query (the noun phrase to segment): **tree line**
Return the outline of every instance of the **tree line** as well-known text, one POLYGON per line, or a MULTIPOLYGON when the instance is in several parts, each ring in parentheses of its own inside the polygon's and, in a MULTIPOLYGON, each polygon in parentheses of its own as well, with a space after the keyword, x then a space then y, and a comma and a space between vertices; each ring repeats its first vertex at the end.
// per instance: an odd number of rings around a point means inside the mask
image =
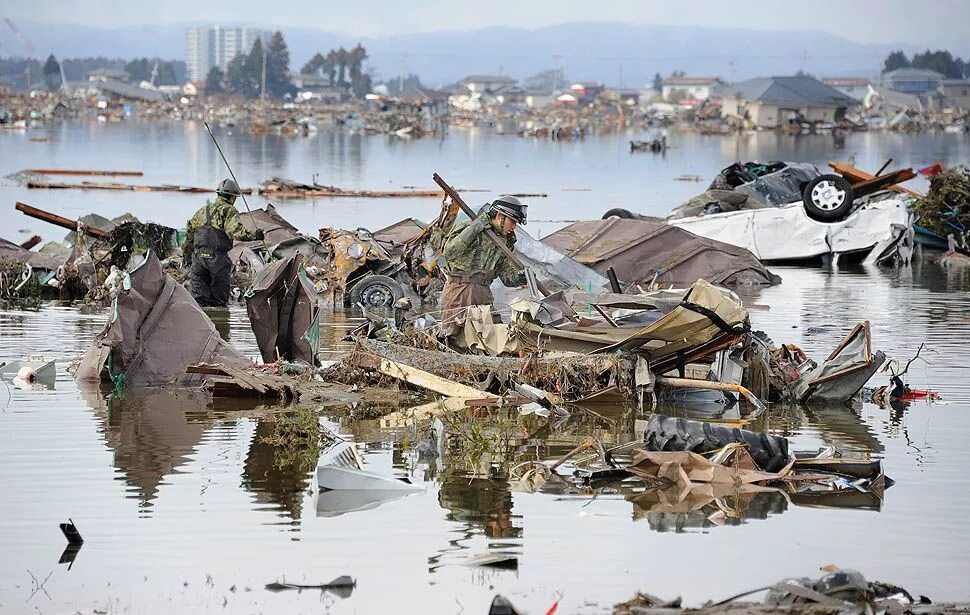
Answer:
POLYGON ((181 61, 169 61, 158 58, 141 58, 128 61, 118 58, 95 57, 81 58, 66 58, 60 62, 52 53, 43 63, 33 58, 12 58, 0 59, 0 75, 16 87, 23 88, 46 87, 53 90, 61 87, 61 68, 63 64, 64 77, 69 81, 84 81, 89 73, 101 69, 124 70, 129 73, 131 82, 151 81, 151 75, 157 63, 158 69, 155 81, 155 85, 176 85, 184 79, 185 63, 181 61))
POLYGON ((931 51, 927 49, 922 53, 916 53, 910 60, 902 50, 891 52, 884 61, 883 72, 888 72, 902 68, 912 68, 932 70, 942 74, 949 79, 960 79, 970 77, 970 58, 967 62, 958 57, 954 57, 949 51, 943 50, 931 51))
POLYGON ((258 37, 249 52, 239 54, 229 62, 224 73, 218 65, 211 68, 206 79, 206 93, 224 92, 243 95, 247 97, 281 97, 292 94, 295 90, 289 78, 289 51, 281 31, 276 31, 266 44, 258 37))
POLYGON ((372 83, 370 75, 364 72, 363 63, 368 57, 364 47, 359 42, 354 48, 347 50, 342 47, 331 49, 325 56, 318 51, 301 69, 301 74, 327 77, 329 86, 337 88, 358 98, 362 97, 370 91, 372 83))

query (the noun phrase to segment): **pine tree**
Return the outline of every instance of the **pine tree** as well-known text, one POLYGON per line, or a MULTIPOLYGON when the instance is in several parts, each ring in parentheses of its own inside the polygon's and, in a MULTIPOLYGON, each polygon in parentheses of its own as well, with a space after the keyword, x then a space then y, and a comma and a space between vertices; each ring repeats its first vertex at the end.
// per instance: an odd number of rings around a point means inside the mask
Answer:
POLYGON ((901 68, 905 68, 910 66, 910 62, 905 53, 901 49, 890 53, 884 61, 883 73, 889 72, 901 68))
POLYGON ((280 97, 293 93, 294 89, 289 76, 289 54, 287 46, 281 32, 277 30, 267 46, 266 59, 266 93, 271 96, 280 97))
POLYGON ((61 86, 60 66, 54 55, 50 54, 42 70, 45 82, 48 88, 52 90, 56 89, 61 86))

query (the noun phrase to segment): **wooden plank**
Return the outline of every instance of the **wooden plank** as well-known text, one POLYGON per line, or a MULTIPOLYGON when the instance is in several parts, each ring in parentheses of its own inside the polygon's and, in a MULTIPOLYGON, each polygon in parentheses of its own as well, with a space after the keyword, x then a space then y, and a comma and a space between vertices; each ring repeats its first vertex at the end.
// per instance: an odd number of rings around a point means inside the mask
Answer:
POLYGON ((48 175, 72 175, 77 176, 81 175, 90 176, 125 176, 140 177, 144 175, 142 171, 126 171, 104 170, 88 170, 48 169, 27 169, 26 171, 30 173, 48 175))
MULTIPOLYGON (((875 179, 876 176, 861 170, 846 163, 838 162, 830 162, 829 167, 839 174, 846 178, 854 186, 857 184, 875 179)), ((900 186, 895 185, 888 188, 888 189, 896 192, 909 194, 916 197, 920 197, 924 195, 900 186)))
POLYGON ((453 382, 416 368, 378 356, 364 353, 355 353, 345 359, 349 364, 366 369, 370 369, 418 387, 450 397, 470 399, 479 399, 489 397, 488 393, 462 384, 453 382))

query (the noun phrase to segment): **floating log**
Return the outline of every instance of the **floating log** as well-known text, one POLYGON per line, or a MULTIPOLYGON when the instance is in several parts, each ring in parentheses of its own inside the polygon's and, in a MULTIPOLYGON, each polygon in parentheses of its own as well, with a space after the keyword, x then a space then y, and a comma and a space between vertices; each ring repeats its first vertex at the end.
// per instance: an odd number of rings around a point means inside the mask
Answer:
MULTIPOLYGON (((195 187, 167 184, 159 185, 137 185, 118 183, 83 182, 79 183, 52 182, 29 180, 25 183, 28 189, 69 189, 92 190, 132 191, 147 192, 170 192, 193 193, 212 193, 216 191, 212 188, 195 187)), ((252 188, 241 189, 243 194, 252 194, 252 188)))
MULTIPOLYGON (((17 201, 15 207, 19 211, 30 217, 38 219, 72 231, 77 231, 79 227, 78 221, 74 220, 36 208, 21 202, 17 201)), ((106 239, 110 236, 108 233, 99 229, 81 224, 81 230, 87 235, 100 239, 106 239)))
MULTIPOLYGON (((333 186, 323 185, 315 183, 308 184, 282 178, 274 177, 262 183, 258 191, 258 195, 283 199, 319 198, 330 197, 375 198, 444 198, 444 191, 437 189, 418 189, 409 185, 400 190, 348 190, 333 186)), ((542 193, 516 193, 510 195, 520 198, 544 198, 549 195, 542 193)), ((458 189, 457 192, 486 192, 479 189, 458 189)))
MULTIPOLYGON (((262 196, 273 197, 279 199, 296 199, 332 197, 369 198, 435 198, 440 199, 444 197, 444 193, 439 190, 408 190, 386 191, 328 189, 283 190, 260 188, 257 193, 262 196)), ((546 198, 549 194, 543 193, 514 193, 509 195, 519 198, 546 198)))
POLYGON ((139 177, 143 176, 143 172, 139 171, 92 170, 76 170, 54 169, 27 169, 26 171, 33 174, 52 175, 96 176, 124 176, 139 177))

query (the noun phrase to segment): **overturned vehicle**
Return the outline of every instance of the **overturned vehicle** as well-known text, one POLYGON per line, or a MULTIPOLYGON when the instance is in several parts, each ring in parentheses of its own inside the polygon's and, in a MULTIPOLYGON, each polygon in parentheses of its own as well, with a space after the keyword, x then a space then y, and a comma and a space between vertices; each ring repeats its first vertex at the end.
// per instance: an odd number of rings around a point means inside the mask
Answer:
MULTIPOLYGON (((870 175, 846 164, 830 163, 833 173, 824 173, 812 164, 783 162, 757 163, 734 163, 721 171, 706 191, 674 209, 666 218, 668 223, 698 235, 746 248, 764 262, 834 262, 849 260, 872 264, 890 264, 910 261, 914 246, 913 218, 909 210, 914 195, 897 185, 916 176, 912 169, 902 169, 884 174, 870 175)), ((642 217, 621 208, 607 211, 604 217, 638 218, 642 217)))

